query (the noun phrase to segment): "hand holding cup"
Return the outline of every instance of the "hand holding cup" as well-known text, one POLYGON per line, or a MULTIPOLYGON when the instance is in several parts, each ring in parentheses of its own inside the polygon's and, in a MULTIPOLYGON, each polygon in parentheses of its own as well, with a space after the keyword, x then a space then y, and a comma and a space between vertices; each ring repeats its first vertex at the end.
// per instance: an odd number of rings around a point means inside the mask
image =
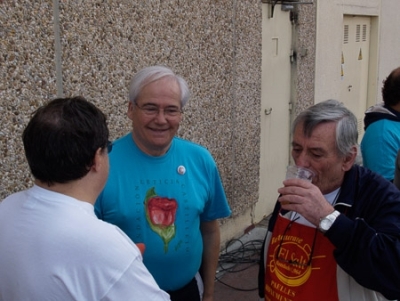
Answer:
MULTIPOLYGON (((304 167, 297 166, 295 165, 291 165, 287 167, 286 175, 286 179, 291 179, 296 178, 305 180, 311 182, 314 175, 314 172, 311 170, 304 167)), ((282 205, 284 205, 288 204, 288 202, 281 202, 282 205)))

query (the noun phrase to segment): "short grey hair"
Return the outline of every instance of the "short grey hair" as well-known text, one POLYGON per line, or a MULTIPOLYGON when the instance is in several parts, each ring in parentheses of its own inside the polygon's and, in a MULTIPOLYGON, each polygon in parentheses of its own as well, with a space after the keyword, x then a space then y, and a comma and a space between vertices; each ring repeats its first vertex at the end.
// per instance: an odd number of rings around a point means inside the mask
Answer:
POLYGON ((292 134, 298 125, 303 125, 304 135, 309 138, 316 126, 323 123, 336 122, 336 146, 339 155, 346 156, 353 153, 353 146, 357 147, 358 140, 357 119, 354 114, 341 103, 338 100, 331 99, 315 104, 299 114, 294 120, 292 128, 292 134))
POLYGON ((151 66, 142 69, 134 75, 130 83, 129 88, 129 102, 135 103, 139 94, 145 86, 155 81, 168 77, 176 81, 179 86, 181 94, 181 108, 185 105, 190 97, 190 93, 189 88, 186 81, 181 77, 175 74, 171 69, 164 66, 151 66))

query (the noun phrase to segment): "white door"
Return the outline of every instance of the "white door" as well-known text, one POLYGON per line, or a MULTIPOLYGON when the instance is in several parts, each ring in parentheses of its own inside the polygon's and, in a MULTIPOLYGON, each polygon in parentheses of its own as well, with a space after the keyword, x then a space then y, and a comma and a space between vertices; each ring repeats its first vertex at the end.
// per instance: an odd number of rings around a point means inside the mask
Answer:
POLYGON ((359 141, 360 143, 364 130, 363 120, 365 111, 367 108, 368 77, 370 44, 370 33, 371 21, 369 17, 355 16, 344 16, 343 23, 343 42, 342 47, 341 70, 342 83, 341 96, 341 100, 356 116, 358 120, 359 141))
POLYGON ((290 113, 291 79, 291 66, 290 61, 292 37, 292 26, 289 17, 289 12, 281 11, 281 5, 276 5, 271 19, 270 4, 263 4, 262 25, 262 73, 261 104, 261 145, 259 199, 255 212, 255 220, 260 220, 263 216, 271 213, 278 196, 277 189, 282 186, 286 167, 289 161, 290 113))

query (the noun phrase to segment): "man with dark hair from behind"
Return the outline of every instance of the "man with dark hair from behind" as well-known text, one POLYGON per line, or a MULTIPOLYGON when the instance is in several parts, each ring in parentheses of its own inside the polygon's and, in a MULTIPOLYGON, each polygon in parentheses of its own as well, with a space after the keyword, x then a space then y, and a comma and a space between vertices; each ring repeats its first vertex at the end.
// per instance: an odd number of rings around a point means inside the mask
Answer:
POLYGON ((143 264, 141 254, 137 246, 117 227, 97 219, 94 213, 93 204, 104 186, 108 176, 109 166, 108 152, 112 150, 112 145, 108 140, 109 133, 106 123, 106 117, 99 109, 82 97, 54 99, 37 110, 23 132, 23 143, 28 164, 35 179, 32 188, 13 194, 0 203, 0 300, 8 301, 13 300, 139 300, 170 300, 168 294, 161 290, 143 264))
POLYGON ((364 119, 365 132, 361 144, 361 149, 363 160, 363 165, 368 168, 380 174, 388 180, 393 181, 396 166, 395 162, 397 154, 400 148, 400 66, 392 71, 383 83, 382 92, 383 103, 381 103, 371 107, 366 111, 364 119))

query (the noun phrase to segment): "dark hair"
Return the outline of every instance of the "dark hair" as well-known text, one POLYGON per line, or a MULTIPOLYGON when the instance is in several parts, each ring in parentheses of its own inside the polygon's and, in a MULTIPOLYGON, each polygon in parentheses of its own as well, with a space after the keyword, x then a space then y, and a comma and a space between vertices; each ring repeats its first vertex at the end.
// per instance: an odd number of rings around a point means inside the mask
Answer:
POLYGON ((95 106, 82 97, 74 97, 72 98, 58 98, 51 101, 34 112, 33 116, 24 130, 22 136, 26 157, 33 176, 37 179, 50 185, 57 183, 64 183, 82 178, 89 172, 90 168, 93 164, 93 160, 96 152, 99 148, 103 149, 107 147, 109 132, 107 127, 105 115, 95 106))
POLYGON ((397 105, 400 101, 400 67, 395 69, 389 74, 389 75, 383 82, 382 93, 382 97, 384 102, 386 106, 393 106, 397 105))

